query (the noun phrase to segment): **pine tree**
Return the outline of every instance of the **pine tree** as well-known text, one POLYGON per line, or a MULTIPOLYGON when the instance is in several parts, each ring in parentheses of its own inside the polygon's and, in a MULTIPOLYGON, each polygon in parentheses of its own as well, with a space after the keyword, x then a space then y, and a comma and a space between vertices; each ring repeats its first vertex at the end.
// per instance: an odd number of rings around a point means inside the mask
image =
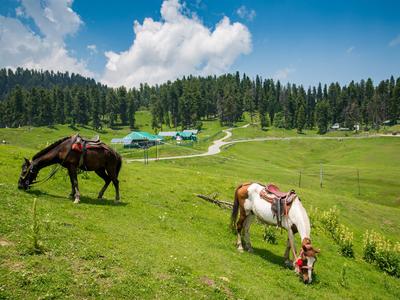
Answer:
POLYGON ((304 129, 306 122, 306 118, 304 106, 305 105, 301 104, 297 112, 297 131, 298 133, 302 133, 303 128, 304 129))
POLYGON ((136 112, 135 103, 135 91, 130 91, 130 93, 128 95, 128 117, 130 129, 133 130, 135 126, 135 110, 136 112))
POLYGON ((65 113, 64 107, 65 103, 64 96, 63 92, 61 91, 59 87, 55 87, 53 90, 53 103, 55 103, 55 123, 62 124, 66 123, 65 122, 65 118, 64 111, 65 113))
POLYGON ((127 109, 128 105, 127 92, 125 87, 120 87, 119 89, 118 87, 117 93, 119 109, 119 113, 122 125, 126 125, 128 121, 127 109))
POLYGON ((24 109, 25 96, 22 89, 18 84, 13 91, 11 99, 11 105, 12 111, 11 118, 12 122, 10 126, 15 127, 21 126, 25 124, 25 107, 24 109))
POLYGON ((39 114, 39 106, 40 98, 38 90, 34 87, 30 92, 28 97, 27 110, 27 124, 31 126, 38 126, 40 125, 39 114))
POLYGON ((328 131, 329 113, 329 105, 327 101, 319 101, 316 106, 316 118, 318 129, 318 133, 323 134, 324 134, 328 131))
POLYGON ((106 98, 106 105, 108 113, 108 123, 110 128, 113 128, 115 124, 117 116, 118 108, 118 102, 117 97, 114 90, 113 89, 109 89, 106 98))
POLYGON ((100 94, 98 90, 98 89, 93 88, 91 92, 92 102, 91 100, 92 105, 91 112, 92 125, 94 130, 97 130, 101 128, 100 113, 100 94))
POLYGON ((42 88, 39 93, 40 95, 39 116, 39 125, 41 126, 45 125, 49 126, 54 124, 53 113, 53 107, 51 104, 51 99, 50 92, 42 88))
POLYGON ((73 100, 73 117, 76 124, 85 125, 89 124, 88 123, 88 117, 87 104, 88 100, 86 95, 83 89, 79 89, 78 93, 75 96, 73 100))

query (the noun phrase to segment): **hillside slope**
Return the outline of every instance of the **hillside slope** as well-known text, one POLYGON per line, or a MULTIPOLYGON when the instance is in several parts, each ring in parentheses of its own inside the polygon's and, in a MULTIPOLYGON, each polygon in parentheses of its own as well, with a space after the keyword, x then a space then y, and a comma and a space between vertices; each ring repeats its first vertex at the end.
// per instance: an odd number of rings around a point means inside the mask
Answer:
MULTIPOLYGON (((400 163, 397 159, 400 139, 380 138, 372 140, 348 141, 279 141, 239 144, 231 146, 217 156, 174 161, 158 161, 145 166, 140 163, 124 164, 120 173, 122 205, 113 205, 114 191, 111 185, 102 201, 95 198, 103 182, 93 173, 80 175, 79 180, 82 197, 81 205, 74 205, 66 198, 70 190, 69 181, 65 171, 58 173, 55 179, 33 188, 28 193, 17 190, 16 185, 23 156, 30 156, 44 145, 43 135, 48 140, 55 140, 68 129, 53 130, 41 128, 33 130, 33 135, 25 134, 23 142, 0 146, 0 183, 0 298, 34 299, 71 298, 83 299, 92 298, 180 299, 184 298, 243 299, 300 298, 353 299, 400 299, 400 281, 383 273, 362 260, 362 235, 366 229, 373 229, 396 241, 400 233, 398 180, 400 163), (255 223, 251 231, 255 254, 238 253, 234 247, 235 237, 228 228, 229 212, 195 198, 194 193, 208 194, 217 192, 220 199, 232 199, 235 186, 244 181, 274 182, 284 189, 296 188, 306 208, 317 207, 322 211, 336 205, 340 211, 340 220, 354 231, 356 259, 348 259, 339 255, 337 246, 321 231, 313 231, 313 243, 322 249, 316 267, 316 281, 311 285, 305 286, 292 271, 283 266, 282 255, 284 251, 286 235, 278 233, 278 245, 269 245, 262 240, 263 227, 255 223), (45 254, 33 255, 29 252, 32 218, 31 210, 33 198, 38 198, 38 215, 40 227, 40 240, 45 250, 45 254), (324 166, 325 178, 323 189, 319 185, 320 163, 324 166), (361 195, 358 195, 356 169, 360 170, 361 195), (303 173, 301 187, 297 188, 300 169, 303 173)), ((21 131, 8 129, 8 137, 21 136, 21 131)), ((106 139, 122 134, 109 131, 106 139)), ((50 171, 45 168, 40 175, 45 176, 50 171)), ((88 130, 84 133, 89 136, 93 133, 88 130)))

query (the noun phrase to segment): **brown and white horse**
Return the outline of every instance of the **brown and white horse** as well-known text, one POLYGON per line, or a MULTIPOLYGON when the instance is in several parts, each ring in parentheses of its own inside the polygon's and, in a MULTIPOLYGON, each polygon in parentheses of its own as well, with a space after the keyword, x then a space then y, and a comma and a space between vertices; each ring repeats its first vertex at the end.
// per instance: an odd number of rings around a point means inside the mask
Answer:
MULTIPOLYGON (((316 258, 316 253, 320 253, 318 249, 314 249, 311 244, 310 233, 310 222, 307 214, 297 194, 287 215, 282 216, 282 227, 288 231, 288 235, 287 246, 284 255, 285 263, 289 265, 289 253, 292 248, 294 259, 294 265, 296 272, 301 274, 304 283, 311 283, 312 279, 312 272, 316 258), (294 234, 298 232, 302 241, 302 247, 299 257, 297 255, 294 243, 294 234)), ((277 225, 277 220, 273 213, 269 202, 260 197, 260 193, 266 187, 257 183, 240 184, 235 191, 234 205, 232 212, 232 227, 236 224, 237 240, 237 247, 240 252, 243 252, 242 237, 242 232, 245 247, 249 252, 253 251, 250 240, 249 228, 255 216, 262 222, 269 225, 277 225), (240 215, 237 222, 237 216, 240 211, 240 215)))

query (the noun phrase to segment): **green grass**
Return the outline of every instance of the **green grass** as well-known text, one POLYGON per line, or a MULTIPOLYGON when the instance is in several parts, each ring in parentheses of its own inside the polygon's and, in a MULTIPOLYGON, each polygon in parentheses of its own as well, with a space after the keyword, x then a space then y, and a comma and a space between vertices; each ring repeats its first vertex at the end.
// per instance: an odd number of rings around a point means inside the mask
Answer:
MULTIPOLYGON (((298 298, 321 299, 400 299, 400 281, 383 273, 362 260, 362 235, 366 229, 372 229, 395 241, 399 241, 400 227, 399 221, 400 189, 398 182, 400 166, 398 156, 400 138, 382 138, 359 140, 303 140, 256 142, 237 144, 228 147, 218 156, 171 161, 150 162, 148 166, 138 163, 124 164, 120 176, 122 205, 113 205, 114 190, 111 185, 102 201, 95 199, 103 183, 94 173, 79 176, 82 203, 74 206, 67 197, 71 187, 65 171, 60 172, 50 181, 35 187, 28 193, 18 190, 16 185, 24 156, 31 156, 47 143, 74 132, 64 125, 55 129, 43 128, 0 129, 0 138, 4 138, 11 143, 0 147, 0 298, 25 299, 55 299, 62 298, 85 299, 148 299, 161 298, 165 299, 210 298, 215 299, 238 298, 245 299, 298 298), (195 198, 194 193, 207 194, 217 192, 220 199, 232 199, 235 186, 243 181, 275 182, 283 189, 295 188, 307 209, 314 207, 324 210, 336 205, 340 212, 340 221, 354 232, 355 260, 339 256, 339 247, 322 232, 313 232, 313 243, 322 250, 316 266, 316 282, 306 287, 291 270, 284 268, 282 255, 285 247, 286 232, 277 235, 278 245, 273 245, 263 242, 263 227, 254 223, 251 232, 255 254, 238 253, 234 247, 235 237, 228 228, 229 212, 195 198), (39 240, 46 253, 39 255, 31 255, 32 202, 37 197, 37 216, 40 228, 39 240), (319 175, 321 162, 325 172, 323 189, 319 185, 319 175), (361 195, 358 195, 356 169, 360 172, 361 195), (298 188, 299 170, 302 170, 302 186, 298 188), (345 283, 343 284, 343 265, 347 265, 345 283)), ((109 130, 100 136, 106 141, 121 136, 130 130, 124 128, 120 130, 109 130)), ((217 123, 210 123, 210 129, 204 133, 212 137, 221 129, 217 123)), ((90 129, 81 129, 86 136, 95 135, 90 129)), ((44 177, 50 171, 46 169, 39 174, 44 177)))

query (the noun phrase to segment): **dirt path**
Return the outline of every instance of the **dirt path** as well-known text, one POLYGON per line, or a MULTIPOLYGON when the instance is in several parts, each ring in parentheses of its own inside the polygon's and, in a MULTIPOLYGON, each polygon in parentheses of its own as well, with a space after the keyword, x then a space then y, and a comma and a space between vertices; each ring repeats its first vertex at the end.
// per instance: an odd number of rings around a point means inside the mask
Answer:
MULTIPOLYGON (((332 140, 355 139, 362 139, 384 137, 400 137, 398 136, 379 134, 366 136, 344 137, 327 137, 323 136, 301 137, 271 137, 248 139, 242 139, 238 140, 226 141, 225 140, 231 137, 233 128, 229 128, 222 131, 227 134, 222 138, 214 141, 212 145, 209 147, 207 152, 199 154, 184 155, 178 156, 161 157, 157 159, 155 158, 149 158, 148 161, 179 159, 197 157, 202 157, 206 156, 215 155, 221 152, 221 148, 226 145, 231 144, 247 142, 274 141, 277 140, 294 140, 301 139, 332 140)), ((127 159, 126 162, 143 162, 143 159, 127 159)), ((246 128, 251 124, 247 124, 238 128, 246 128)))

